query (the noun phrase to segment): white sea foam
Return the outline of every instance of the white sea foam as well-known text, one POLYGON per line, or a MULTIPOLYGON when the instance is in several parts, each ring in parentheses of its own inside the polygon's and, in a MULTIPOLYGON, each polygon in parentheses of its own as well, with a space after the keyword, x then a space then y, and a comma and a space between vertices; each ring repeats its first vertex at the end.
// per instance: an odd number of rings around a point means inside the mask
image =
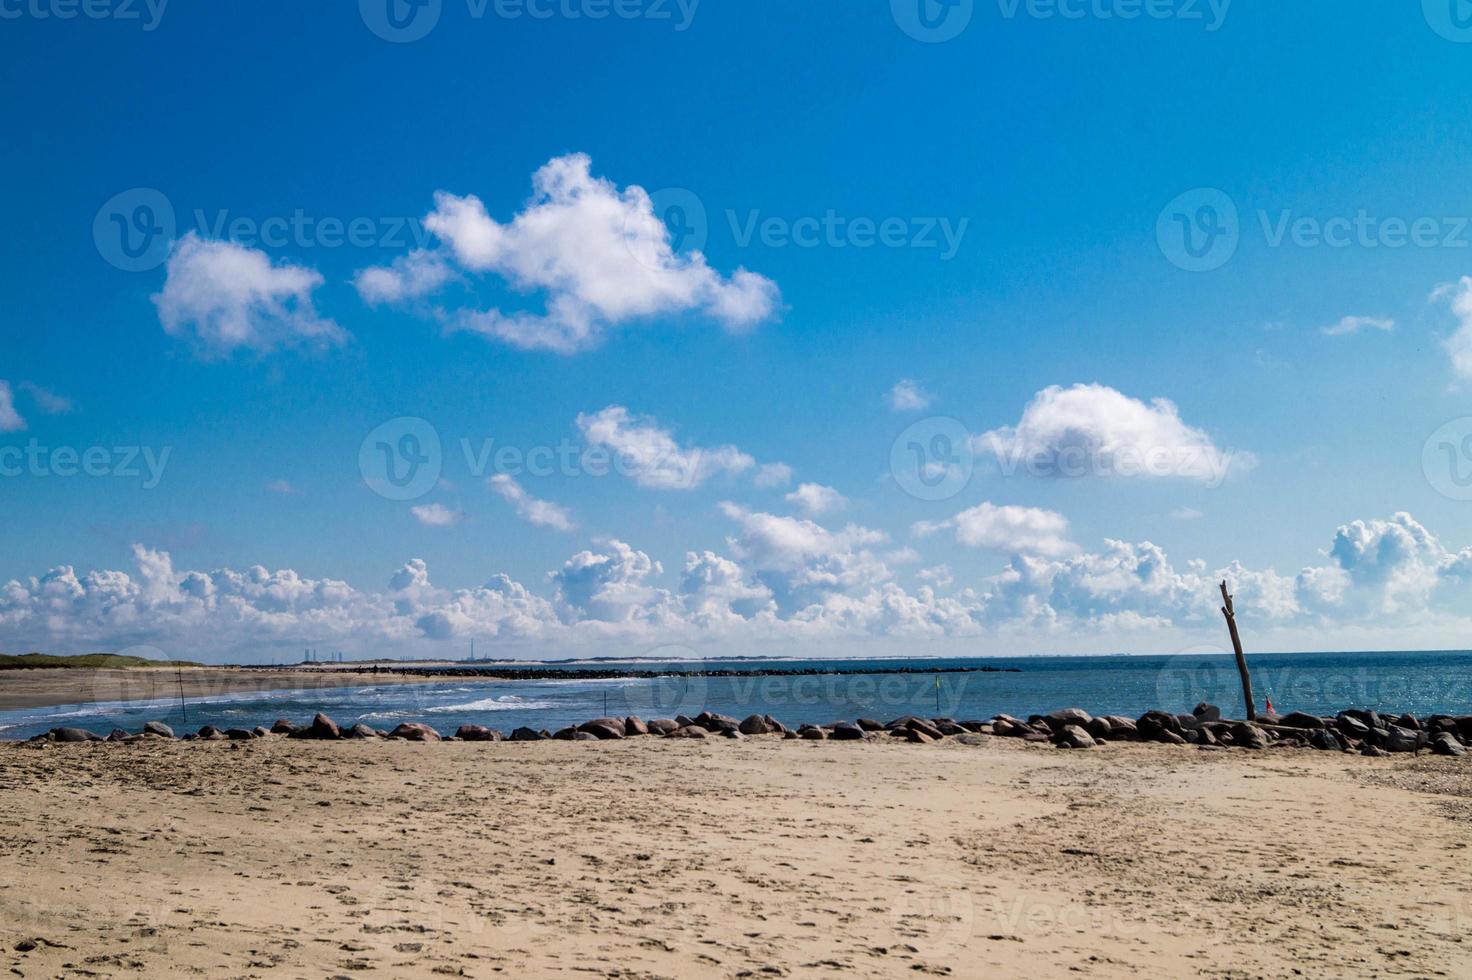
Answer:
POLYGON ((526 701, 514 696, 504 696, 500 698, 487 699, 455 705, 443 706, 427 709, 428 713, 445 713, 523 710, 547 710, 556 707, 555 703, 544 701, 526 701))

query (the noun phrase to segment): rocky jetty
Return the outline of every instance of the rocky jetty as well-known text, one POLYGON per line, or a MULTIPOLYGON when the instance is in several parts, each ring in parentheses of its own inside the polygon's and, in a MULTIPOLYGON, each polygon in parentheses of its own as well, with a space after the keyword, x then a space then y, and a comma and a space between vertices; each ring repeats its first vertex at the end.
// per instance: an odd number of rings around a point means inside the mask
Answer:
MULTIPOLYGON (((741 720, 707 710, 696 716, 645 720, 635 716, 597 718, 553 732, 520 726, 507 737, 497 730, 471 724, 462 725, 450 737, 423 723, 404 723, 386 732, 359 722, 346 730, 321 712, 304 726, 280 719, 269 728, 221 730, 208 724, 180 741, 247 741, 275 737, 320 741, 386 739, 421 742, 615 741, 642 738, 702 739, 713 736, 737 740, 761 736, 814 741, 872 741, 893 739, 921 745, 988 735, 1072 749, 1096 749, 1114 742, 1149 742, 1208 750, 1239 749, 1253 751, 1301 749, 1379 756, 1422 753, 1461 758, 1472 745, 1472 716, 1435 715, 1422 719, 1408 713, 1395 715, 1363 709, 1347 709, 1330 718, 1299 712, 1247 721, 1224 718, 1219 707, 1201 703, 1189 715, 1152 710, 1136 718, 1092 715, 1076 707, 1021 719, 1002 714, 985 721, 907 715, 885 723, 869 718, 790 728, 770 715, 752 714, 741 720)), ((137 735, 115 728, 107 738, 82 728, 59 727, 32 738, 33 742, 70 743, 164 741, 176 738, 172 729, 161 722, 148 722, 137 735)))

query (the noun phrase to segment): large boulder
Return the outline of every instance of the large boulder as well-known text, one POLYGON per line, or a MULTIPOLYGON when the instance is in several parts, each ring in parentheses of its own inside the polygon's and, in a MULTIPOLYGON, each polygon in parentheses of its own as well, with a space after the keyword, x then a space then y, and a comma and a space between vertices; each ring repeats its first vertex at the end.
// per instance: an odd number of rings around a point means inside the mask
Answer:
POLYGON ((1316 716, 1301 712, 1292 712, 1279 718, 1278 724, 1283 727, 1306 729, 1322 729, 1326 727, 1324 720, 1316 716))
POLYGON ((478 742, 497 742, 502 741, 502 735, 499 731, 482 726, 466 724, 459 727, 456 732, 454 737, 463 741, 478 742))
POLYGON ((212 725, 205 725, 198 730, 197 734, 198 740, 213 741, 227 740, 227 737, 223 731, 212 725))
POLYGON ((764 716, 757 714, 752 714, 742 721, 739 726, 740 733, 746 735, 763 735, 771 732, 771 728, 764 716))
POLYGON ((286 719, 277 719, 270 728, 271 733, 276 734, 292 735, 298 730, 298 726, 286 719))
POLYGON ((1092 720, 1092 716, 1081 709, 1074 707, 1056 711, 1044 716, 1044 720, 1053 733, 1061 732, 1063 728, 1069 725, 1084 727, 1092 720))
POLYGON ((855 722, 860 728, 867 732, 883 731, 886 727, 881 723, 872 719, 860 718, 855 722))
POLYGON ((1053 741, 1059 748, 1070 749, 1094 748, 1097 742, 1082 725, 1072 724, 1066 724, 1054 736, 1053 741))
POLYGON ((358 740, 370 739, 374 739, 378 737, 378 732, 374 729, 364 723, 360 722, 353 725, 345 735, 346 738, 358 740))
POLYGON ((798 730, 799 737, 806 740, 826 740, 828 736, 827 732, 818 727, 810 725, 805 725, 798 730))
POLYGON ((669 719, 655 719, 647 722, 647 729, 650 734, 662 736, 667 736, 677 731, 682 727, 676 721, 669 719))
POLYGON ((231 728, 224 731, 225 737, 232 741, 245 741, 254 739, 256 736, 254 731, 240 728, 231 728))
POLYGON ((923 730, 916 728, 903 729, 906 738, 908 742, 919 744, 930 744, 937 741, 923 730))
POLYGON ((144 724, 143 729, 144 733, 171 739, 175 737, 172 728, 163 722, 157 721, 149 721, 144 724))
POLYGON ((1402 715, 1394 721, 1394 725, 1413 731, 1419 731, 1423 730, 1423 726, 1416 716, 1408 713, 1402 715))
POLYGON ((598 718, 578 726, 577 731, 583 733, 589 734, 600 740, 624 739, 625 724, 623 720, 611 718, 598 718))
POLYGON ((546 736, 542 733, 525 726, 521 726, 514 730, 509 740, 517 742, 546 740, 546 736))
POLYGON ((951 736, 965 734, 967 730, 953 719, 944 717, 931 719, 932 725, 944 735, 951 736))
POLYGON ((679 728, 666 737, 677 738, 704 739, 708 737, 709 733, 704 727, 696 725, 690 725, 679 728))
POLYGON ((1462 739, 1468 741, 1472 741, 1472 716, 1460 716, 1454 719, 1458 736, 1462 739))
POLYGON ((1397 725, 1392 725, 1387 730, 1384 748, 1393 753, 1414 753, 1426 744, 1426 738, 1424 733, 1397 725))
POLYGON ((341 737, 339 726, 331 719, 323 713, 317 713, 305 733, 306 738, 321 740, 335 740, 341 737))
POLYGON ((88 730, 72 727, 60 727, 51 729, 50 733, 53 737, 52 741, 64 743, 74 743, 104 741, 103 737, 88 730))
POLYGON ((1146 740, 1154 741, 1159 740, 1162 733, 1169 733, 1181 735, 1184 729, 1176 715, 1156 710, 1146 712, 1136 721, 1136 728, 1140 737, 1146 740))
POLYGON ((649 734, 649 729, 647 725, 643 720, 636 716, 628 716, 624 722, 624 733, 626 737, 631 737, 644 736, 649 734))
POLYGON ((784 724, 768 713, 764 718, 771 733, 784 735, 788 734, 788 729, 784 724))
POLYGON ((1355 739, 1364 739, 1369 733, 1372 727, 1363 720, 1346 712, 1340 712, 1335 718, 1335 726, 1339 732, 1347 737, 1355 739))
POLYGON ((1213 722, 1220 721, 1222 717, 1221 710, 1218 706, 1209 703, 1201 702, 1193 709, 1192 713, 1198 722, 1213 722))
POLYGON ((1256 750, 1267 749, 1269 742, 1268 734, 1257 725, 1247 722, 1239 722, 1231 726, 1231 744, 1240 748, 1256 750))
POLYGON ((1134 719, 1121 716, 1106 716, 1104 720, 1109 723, 1109 738, 1116 739, 1132 739, 1138 736, 1137 724, 1134 719))
POLYGON ((854 724, 845 721, 837 723, 833 726, 831 738, 835 740, 841 740, 854 741, 863 740, 865 736, 863 729, 854 724))
POLYGON ((425 724, 419 723, 402 723, 389 733, 388 738, 419 742, 438 742, 442 740, 441 736, 436 730, 425 724))
POLYGON ((1442 733, 1432 741, 1431 747, 1434 754, 1448 756, 1464 756, 1467 750, 1451 733, 1442 733))
POLYGON ((704 728, 709 732, 716 733, 729 729, 739 730, 740 722, 735 718, 708 711, 697 716, 695 720, 696 724, 704 728))
POLYGON ((1342 751, 1344 747, 1336 733, 1326 728, 1313 730, 1309 737, 1309 743, 1313 748, 1324 751, 1342 751))

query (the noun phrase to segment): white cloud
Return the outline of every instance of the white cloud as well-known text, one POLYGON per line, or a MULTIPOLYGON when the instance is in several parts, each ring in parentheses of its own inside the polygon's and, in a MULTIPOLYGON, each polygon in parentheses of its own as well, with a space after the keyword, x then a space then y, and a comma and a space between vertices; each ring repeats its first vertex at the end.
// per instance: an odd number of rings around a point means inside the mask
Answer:
POLYGON ((568 509, 554 503, 532 497, 512 476, 499 474, 488 479, 488 486, 505 500, 512 504, 518 516, 533 525, 565 532, 573 531, 576 526, 568 509))
POLYGON ((746 330, 774 316, 781 298, 774 282, 741 268, 725 278, 710 267, 701 252, 679 254, 672 247, 669 229, 655 213, 647 192, 636 185, 620 190, 613 182, 592 176, 590 157, 573 153, 550 161, 533 175, 534 198, 506 225, 492 219, 479 197, 436 192, 434 210, 425 218, 425 227, 441 241, 444 255, 425 253, 399 260, 389 267, 360 271, 357 281, 361 295, 370 302, 393 301, 430 294, 448 279, 448 261, 471 274, 496 274, 519 292, 544 294, 544 312, 490 310, 444 313, 452 328, 479 333, 521 348, 570 354, 595 346, 610 327, 663 315, 693 313, 708 316, 732 331, 746 330))
POLYGON ((760 464, 753 478, 754 485, 760 488, 771 488, 785 486, 792 481, 794 474, 793 468, 784 463, 779 463, 760 464))
POLYGON ((709 448, 680 444, 669 430, 662 428, 654 418, 633 416, 626 407, 614 405, 591 415, 580 414, 575 423, 590 446, 605 448, 615 455, 615 469, 627 475, 641 487, 664 490, 692 490, 719 474, 738 475, 754 470, 757 484, 765 487, 791 479, 791 470, 782 463, 758 467, 753 457, 731 445, 709 448))
POLYGON ((69 413, 73 410, 73 405, 70 399, 49 390, 29 381, 19 383, 19 390, 27 394, 36 408, 44 414, 49 415, 61 415, 69 413))
POLYGON ((897 412, 922 411, 929 407, 934 397, 916 381, 909 379, 903 379, 895 384, 886 397, 890 408, 897 412))
POLYGON ((1472 277, 1464 276, 1456 283, 1450 283, 1439 287, 1431 294, 1432 301, 1447 301, 1458 321, 1458 327, 1453 334, 1443 341, 1443 346, 1451 358, 1454 372, 1462 379, 1472 379, 1472 277))
POLYGON ((735 525, 727 556, 706 550, 688 553, 675 592, 660 587, 661 565, 648 554, 620 541, 607 541, 573 556, 547 578, 552 598, 543 598, 501 573, 481 587, 449 590, 434 585, 424 560, 407 561, 376 591, 283 569, 183 571, 167 553, 135 545, 132 570, 79 572, 69 566, 0 585, 0 649, 116 649, 148 643, 171 655, 255 663, 321 643, 365 655, 445 656, 444 642, 473 636, 509 653, 546 657, 552 651, 647 650, 662 643, 730 643, 735 651, 751 650, 753 643, 799 643, 816 655, 851 654, 848 640, 889 637, 957 638, 956 652, 1014 649, 1019 636, 1056 650, 1069 644, 1083 652, 1118 648, 1115 638, 1169 652, 1200 641, 1222 642, 1217 582, 1229 579, 1241 620, 1259 646, 1287 636, 1310 648, 1343 648, 1347 637, 1401 638, 1402 647, 1428 622, 1447 637, 1472 628, 1472 548, 1453 552, 1408 514, 1344 524, 1332 538, 1329 563, 1288 574, 1231 563, 1212 572, 1201 561, 1174 562, 1156 544, 1106 540, 1100 549, 1063 555, 1015 554, 998 573, 963 581, 946 565, 919 570, 914 592, 897 585, 876 549, 887 539, 881 532, 851 525, 839 530, 725 503, 720 510, 735 525))
POLYGON ((10 384, 0 379, 0 432, 9 432, 20 431, 26 429, 26 423, 15 407, 13 393, 10 384))
POLYGON ((1327 336, 1340 336, 1354 334, 1364 330, 1376 330, 1384 332, 1392 332, 1395 327, 1395 321, 1390 319, 1359 316, 1346 316, 1336 323, 1322 327, 1320 332, 1327 336))
POLYGON ((332 320, 319 317, 314 307, 311 294, 324 281, 317 271, 287 263, 274 263, 264 252, 226 241, 205 240, 192 230, 174 244, 166 266, 166 281, 161 292, 152 296, 165 331, 174 337, 192 337, 207 356, 223 356, 240 349, 265 352, 282 347, 326 347, 346 342, 348 334, 332 320))
POLYGON ((1180 521, 1189 521, 1198 520, 1204 517, 1203 511, 1190 507, 1180 507, 1172 511, 1170 515, 1172 519, 1180 521))
POLYGON ((1054 557, 1078 550, 1068 536, 1068 520, 1062 515, 1048 510, 1016 506, 998 506, 989 502, 984 502, 942 522, 917 522, 912 529, 922 538, 944 530, 954 529, 957 540, 965 546, 1014 554, 1029 554, 1054 557))
POLYGON ((411 513, 422 524, 429 527, 448 527, 453 526, 461 521, 463 517, 461 513, 454 511, 439 503, 432 503, 411 507, 411 513))
POLYGON ((297 492, 296 488, 287 480, 283 479, 277 479, 266 482, 264 489, 268 492, 280 495, 291 495, 297 492))
POLYGON ((817 517, 845 508, 848 503, 847 499, 833 488, 813 483, 803 483, 794 491, 786 495, 784 499, 800 509, 809 517, 817 517))
POLYGON ((1218 486, 1231 471, 1249 469, 1257 462, 1251 454, 1225 452, 1217 448, 1208 434, 1183 422, 1174 403, 1160 397, 1147 404, 1105 386, 1079 384, 1067 389, 1055 386, 1039 391, 1025 409, 1019 424, 990 431, 974 440, 974 450, 995 456, 1005 476, 1021 471, 1030 475, 1050 477, 1099 476, 1150 477, 1176 477, 1218 486))
POLYGON ((418 249, 396 259, 388 267, 372 267, 358 271, 354 279, 354 284, 361 298, 370 305, 395 304, 430 295, 455 277, 455 273, 443 256, 425 249, 418 249))

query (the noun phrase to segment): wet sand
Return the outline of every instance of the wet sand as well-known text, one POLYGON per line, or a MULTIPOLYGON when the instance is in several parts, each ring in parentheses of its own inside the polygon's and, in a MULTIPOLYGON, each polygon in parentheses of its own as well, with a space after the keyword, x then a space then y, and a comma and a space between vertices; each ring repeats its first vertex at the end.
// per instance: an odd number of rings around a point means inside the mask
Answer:
POLYGON ((594 743, 245 742, 0 746, 0 963, 24 976, 912 977, 917 976, 1419 977, 1472 975, 1472 764, 1427 756, 1372 759, 1311 751, 1213 752, 1132 743, 1074 752, 971 735, 939 744, 637 739, 594 743))

